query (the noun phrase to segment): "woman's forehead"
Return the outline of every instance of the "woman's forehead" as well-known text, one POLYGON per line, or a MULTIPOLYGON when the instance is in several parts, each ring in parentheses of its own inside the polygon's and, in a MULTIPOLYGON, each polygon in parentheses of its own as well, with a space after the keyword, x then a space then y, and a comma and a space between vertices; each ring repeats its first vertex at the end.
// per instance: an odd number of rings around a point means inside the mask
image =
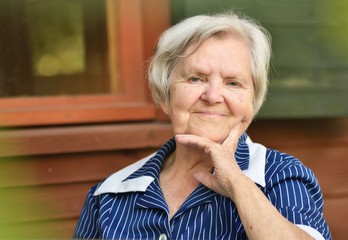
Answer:
POLYGON ((220 67, 218 66, 224 67, 226 71, 234 69, 243 68, 242 71, 249 71, 251 67, 251 57, 249 45, 247 41, 239 36, 234 34, 232 34, 216 37, 212 37, 207 39, 203 42, 193 51, 189 47, 187 51, 191 54, 186 54, 186 56, 181 58, 178 62, 176 70, 180 71, 191 72, 200 72, 204 74, 208 74, 209 69, 212 67, 220 67))

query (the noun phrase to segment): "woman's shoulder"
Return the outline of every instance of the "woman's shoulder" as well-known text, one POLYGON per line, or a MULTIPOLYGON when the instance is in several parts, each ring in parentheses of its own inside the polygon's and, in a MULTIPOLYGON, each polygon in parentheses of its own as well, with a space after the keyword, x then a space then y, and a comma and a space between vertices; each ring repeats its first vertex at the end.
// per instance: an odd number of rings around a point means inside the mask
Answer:
POLYGON ((266 181, 268 181, 276 179, 277 182, 281 181, 285 181, 287 179, 302 179, 308 181, 316 181, 313 171, 302 163, 299 159, 295 157, 290 154, 271 149, 268 148, 266 152, 265 175, 266 181))
POLYGON ((287 166, 292 165, 303 165, 301 161, 299 159, 292 155, 284 152, 280 152, 280 151, 268 148, 267 147, 266 154, 266 165, 272 165, 274 164, 287 166))
POLYGON ((155 152, 139 160, 134 163, 123 168, 115 172, 99 183, 91 188, 90 190, 93 194, 95 196, 105 193, 114 193, 125 192, 129 191, 129 187, 136 185, 136 189, 140 188, 141 189, 142 185, 147 184, 153 180, 147 176, 137 175, 137 178, 133 179, 127 179, 132 175, 143 167, 155 154, 155 152), (138 185, 134 183, 139 182, 138 185), (132 182, 132 184, 128 183, 132 182))

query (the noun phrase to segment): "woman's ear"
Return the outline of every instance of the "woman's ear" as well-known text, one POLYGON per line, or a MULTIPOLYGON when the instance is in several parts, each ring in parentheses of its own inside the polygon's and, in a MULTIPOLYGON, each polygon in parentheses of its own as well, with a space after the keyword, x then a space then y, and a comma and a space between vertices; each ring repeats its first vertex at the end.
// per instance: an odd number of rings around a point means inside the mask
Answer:
POLYGON ((169 116, 169 108, 167 103, 165 102, 160 102, 160 106, 162 110, 165 114, 169 116))

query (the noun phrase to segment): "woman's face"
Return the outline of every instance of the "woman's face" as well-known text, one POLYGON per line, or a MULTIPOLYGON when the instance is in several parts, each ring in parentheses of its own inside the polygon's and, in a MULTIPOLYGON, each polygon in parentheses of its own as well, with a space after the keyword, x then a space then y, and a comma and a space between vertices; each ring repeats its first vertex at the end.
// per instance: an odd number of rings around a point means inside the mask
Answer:
POLYGON ((169 88, 170 98, 168 105, 161 104, 162 109, 168 114, 172 122, 175 134, 192 134, 204 137, 216 142, 222 142, 228 135, 232 128, 236 126, 240 123, 244 124, 244 131, 248 127, 253 117, 253 98, 254 92, 253 83, 250 66, 251 66, 251 60, 249 47, 246 41, 235 35, 230 34, 222 36, 210 38, 203 43, 195 52, 179 62, 173 73, 169 88))

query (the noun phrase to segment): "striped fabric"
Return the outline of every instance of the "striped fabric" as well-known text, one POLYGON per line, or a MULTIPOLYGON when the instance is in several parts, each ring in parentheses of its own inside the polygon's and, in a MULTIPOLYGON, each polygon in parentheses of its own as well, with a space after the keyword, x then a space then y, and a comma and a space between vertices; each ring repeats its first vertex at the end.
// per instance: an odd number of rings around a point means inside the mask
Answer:
MULTIPOLYGON (((175 150, 175 142, 172 138, 153 156, 139 165, 134 172, 121 179, 119 183, 115 183, 115 190, 97 193, 95 192, 103 183, 93 187, 89 191, 74 233, 74 239, 93 239, 97 238, 110 239, 239 239, 247 239, 243 226, 233 202, 229 199, 220 195, 201 185, 194 190, 175 215, 170 220, 168 209, 159 184, 159 173, 164 159, 175 150), (142 191, 136 186, 139 179, 138 184, 142 185, 142 179, 152 179, 142 191), (122 191, 116 186, 123 183, 127 183, 127 187, 122 186, 122 191)), ((261 190, 282 215, 305 230, 309 229, 321 234, 326 239, 331 239, 330 231, 323 217, 323 200, 320 188, 311 170, 305 167, 300 161, 293 157, 267 148, 264 174, 265 184, 258 185, 261 190)), ((248 136, 244 133, 240 139, 236 155, 237 161, 242 170, 247 170, 250 164, 250 144, 246 143, 248 136)))

